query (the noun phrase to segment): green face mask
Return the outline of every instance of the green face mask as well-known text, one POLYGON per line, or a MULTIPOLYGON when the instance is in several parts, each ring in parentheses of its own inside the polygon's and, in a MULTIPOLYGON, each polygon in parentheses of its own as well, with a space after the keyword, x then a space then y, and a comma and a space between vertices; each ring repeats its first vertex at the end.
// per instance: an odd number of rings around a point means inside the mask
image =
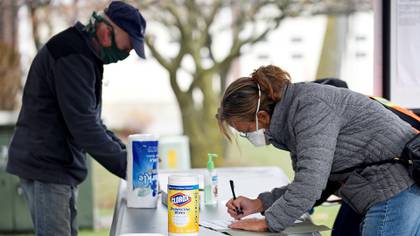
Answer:
POLYGON ((112 32, 112 43, 111 47, 101 47, 100 55, 102 60, 104 63, 105 64, 114 63, 118 61, 123 60, 129 56, 129 53, 118 49, 116 45, 114 32, 112 32))
POLYGON ((117 62, 118 61, 123 60, 129 56, 129 53, 121 50, 117 47, 115 40, 115 34, 112 26, 105 18, 101 16, 96 14, 96 12, 93 12, 91 18, 89 22, 85 27, 85 29, 91 36, 96 37, 96 31, 97 25, 101 22, 105 23, 106 24, 111 27, 112 30, 111 35, 112 42, 110 47, 101 47, 100 52, 100 56, 104 64, 108 64, 117 62))

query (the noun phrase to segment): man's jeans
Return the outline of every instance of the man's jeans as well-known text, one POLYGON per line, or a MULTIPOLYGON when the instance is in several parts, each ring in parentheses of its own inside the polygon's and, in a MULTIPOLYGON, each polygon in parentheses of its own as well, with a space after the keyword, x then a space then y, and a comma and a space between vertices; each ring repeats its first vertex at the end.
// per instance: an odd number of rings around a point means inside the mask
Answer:
POLYGON ((77 235, 77 226, 76 219, 77 211, 76 207, 77 191, 77 187, 73 187, 69 185, 55 184, 21 178, 21 184, 25 194, 30 210, 35 232, 37 236, 47 236, 52 235, 69 236, 73 236, 77 235))
POLYGON ((420 235, 420 187, 415 184, 388 200, 374 205, 369 209, 362 224, 362 235, 365 236, 409 236, 420 235))

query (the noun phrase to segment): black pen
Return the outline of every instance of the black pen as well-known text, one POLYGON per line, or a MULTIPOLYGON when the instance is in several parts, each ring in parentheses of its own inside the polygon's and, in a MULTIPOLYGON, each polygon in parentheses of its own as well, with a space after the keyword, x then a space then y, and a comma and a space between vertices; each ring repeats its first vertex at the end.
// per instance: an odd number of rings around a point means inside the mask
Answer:
MULTIPOLYGON (((236 200, 236 195, 234 189, 234 184, 233 180, 228 181, 230 182, 230 185, 233 197, 233 200, 236 200)), ((236 213, 239 215, 239 214, 243 214, 242 210, 239 208, 235 206, 236 213)))

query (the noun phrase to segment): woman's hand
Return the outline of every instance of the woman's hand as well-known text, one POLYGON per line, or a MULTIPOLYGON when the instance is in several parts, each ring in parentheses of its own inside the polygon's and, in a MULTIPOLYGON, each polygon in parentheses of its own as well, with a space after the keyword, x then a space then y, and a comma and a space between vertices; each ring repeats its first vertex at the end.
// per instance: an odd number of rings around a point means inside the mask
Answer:
POLYGON ((241 218, 251 214, 258 213, 263 211, 263 204, 261 200, 259 199, 251 199, 241 196, 239 196, 236 200, 230 199, 226 204, 227 210, 231 217, 235 218, 237 220, 241 219, 241 218), (239 212, 236 212, 238 208, 239 212))
POLYGON ((234 229, 246 230, 248 231, 263 232, 268 231, 268 225, 266 220, 264 219, 243 219, 245 220, 240 220, 235 222, 230 225, 229 224, 229 228, 234 229))

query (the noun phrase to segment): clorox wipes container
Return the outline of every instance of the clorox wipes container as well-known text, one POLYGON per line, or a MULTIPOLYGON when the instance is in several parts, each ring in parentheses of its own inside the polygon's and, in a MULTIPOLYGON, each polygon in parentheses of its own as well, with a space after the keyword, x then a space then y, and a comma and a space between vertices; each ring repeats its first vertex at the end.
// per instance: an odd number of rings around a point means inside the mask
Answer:
POLYGON ((170 175, 168 181, 168 231, 170 236, 189 236, 198 235, 199 229, 199 208, 200 204, 199 193, 199 179, 197 175, 170 175))

